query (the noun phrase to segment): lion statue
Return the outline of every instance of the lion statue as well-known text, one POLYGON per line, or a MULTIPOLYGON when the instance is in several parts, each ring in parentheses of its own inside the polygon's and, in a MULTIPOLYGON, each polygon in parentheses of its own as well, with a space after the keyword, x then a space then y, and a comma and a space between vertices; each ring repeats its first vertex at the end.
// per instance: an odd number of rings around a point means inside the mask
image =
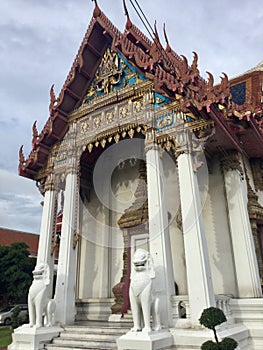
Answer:
POLYGON ((149 252, 143 249, 137 249, 134 254, 132 261, 131 280, 129 292, 131 308, 133 316, 134 325, 131 331, 136 332, 141 331, 145 332, 149 332, 152 330, 151 325, 151 314, 153 319, 153 330, 160 330, 161 328, 160 322, 159 303, 159 298, 153 298, 152 289, 152 281, 155 277, 155 272, 154 267, 153 260, 149 252))
POLYGON ((45 326, 53 326, 53 317, 55 310, 55 301, 49 298, 50 276, 50 270, 48 264, 44 263, 38 263, 32 273, 33 275, 33 281, 31 286, 29 290, 28 298, 29 318, 29 323, 30 327, 43 327, 45 323, 45 326), (43 314, 45 317, 45 322, 43 320, 43 314))

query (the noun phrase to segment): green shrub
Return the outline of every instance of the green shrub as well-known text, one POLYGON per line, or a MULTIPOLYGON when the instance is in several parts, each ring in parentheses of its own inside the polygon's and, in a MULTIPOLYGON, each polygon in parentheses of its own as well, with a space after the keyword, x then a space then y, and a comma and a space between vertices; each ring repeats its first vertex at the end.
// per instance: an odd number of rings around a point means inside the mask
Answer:
POLYGON ((232 350, 237 349, 235 348, 239 345, 238 344, 234 339, 230 338, 226 337, 228 338, 224 338, 221 343, 221 349, 224 350, 232 350))
POLYGON ((222 310, 218 308, 213 307, 209 307, 209 308, 203 310, 202 314, 199 320, 200 324, 204 326, 209 329, 213 330, 215 341, 215 342, 211 341, 207 341, 201 345, 201 350, 235 350, 238 345, 238 344, 234 339, 230 338, 226 338, 224 339, 220 342, 219 343, 217 333, 215 327, 227 321, 227 320, 222 310))
POLYGON ((19 317, 20 311, 21 313, 21 309, 20 307, 16 307, 12 313, 11 318, 11 325, 13 329, 14 329, 18 327, 23 323, 21 317, 19 317))
POLYGON ((227 321, 227 320, 222 310, 218 308, 215 307, 211 307, 204 310, 199 320, 200 324, 205 326, 206 328, 213 329, 218 325, 219 325, 222 323, 227 321))
POLYGON ((214 342, 209 340, 202 344, 201 349, 202 350, 220 350, 219 344, 215 343, 214 342))

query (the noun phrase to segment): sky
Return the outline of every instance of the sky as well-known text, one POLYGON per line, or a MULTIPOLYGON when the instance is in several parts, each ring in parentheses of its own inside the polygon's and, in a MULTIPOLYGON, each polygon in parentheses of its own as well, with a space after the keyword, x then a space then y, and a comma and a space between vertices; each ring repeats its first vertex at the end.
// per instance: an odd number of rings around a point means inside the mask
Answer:
MULTIPOLYGON (((19 147, 23 144, 26 158, 31 150, 32 125, 36 119, 39 132, 48 118, 49 94, 50 87, 54 82, 56 95, 58 95, 69 71, 92 16, 94 4, 91 0, 1 0, 0 5, 0 156, 0 227, 35 233, 39 233, 41 221, 42 208, 40 203, 43 199, 33 181, 18 176, 19 147)), ((161 40, 165 46, 162 28, 165 22, 170 45, 179 55, 184 54, 191 64, 193 56, 192 52, 197 51, 199 58, 199 69, 202 76, 206 78, 206 71, 212 72, 217 82, 222 72, 227 73, 229 77, 234 77, 257 65, 263 58, 263 8, 260 0, 190 0, 186 1, 172 0, 137 0, 151 24, 156 20, 161 40)), ((99 7, 122 32, 126 21, 121 0, 98 0, 99 7)), ((126 0, 131 20, 146 34, 146 30, 131 6, 130 0, 126 0)))

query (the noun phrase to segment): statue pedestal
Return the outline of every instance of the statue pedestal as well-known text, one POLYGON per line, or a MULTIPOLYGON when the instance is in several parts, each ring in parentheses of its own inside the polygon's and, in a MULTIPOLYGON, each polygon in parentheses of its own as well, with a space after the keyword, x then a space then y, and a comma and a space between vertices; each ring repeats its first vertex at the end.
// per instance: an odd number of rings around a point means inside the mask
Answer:
POLYGON ((125 350, 129 349, 140 350, 138 349, 147 350, 154 350, 166 348, 173 345, 173 338, 170 332, 163 330, 164 331, 141 332, 134 332, 130 331, 126 334, 117 339, 118 350, 125 350))
POLYGON ((39 328, 31 327, 27 324, 15 329, 12 335, 12 344, 8 345, 8 350, 40 350, 44 349, 44 344, 49 343, 63 331, 63 329, 59 327, 41 327, 39 328))

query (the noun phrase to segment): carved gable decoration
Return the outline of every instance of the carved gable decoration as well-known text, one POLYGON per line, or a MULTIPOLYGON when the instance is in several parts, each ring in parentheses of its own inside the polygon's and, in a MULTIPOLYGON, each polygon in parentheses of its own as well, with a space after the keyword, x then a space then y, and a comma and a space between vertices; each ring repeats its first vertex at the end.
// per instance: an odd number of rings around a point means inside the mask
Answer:
POLYGON ((95 98, 103 96, 125 87, 128 85, 136 85, 146 80, 146 78, 140 73, 125 59, 118 53, 114 52, 109 48, 108 48, 105 53, 99 66, 92 84, 90 87, 88 92, 84 98, 83 104, 87 104, 95 98))

